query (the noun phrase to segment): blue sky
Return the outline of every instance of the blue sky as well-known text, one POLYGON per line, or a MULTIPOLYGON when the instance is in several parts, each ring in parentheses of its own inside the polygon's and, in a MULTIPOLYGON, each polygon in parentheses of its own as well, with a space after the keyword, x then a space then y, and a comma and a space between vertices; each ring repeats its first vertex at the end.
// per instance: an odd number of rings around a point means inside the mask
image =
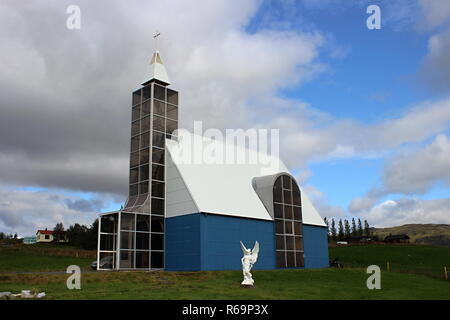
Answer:
POLYGON ((323 217, 348 218, 355 216, 368 220, 371 225, 386 226, 410 223, 450 223, 450 2, 445 0, 243 0, 238 5, 229 1, 130 1, 110 0, 107 11, 100 1, 45 0, 40 6, 29 6, 25 2, 5 1, 0 12, 0 57, 5 65, 0 77, 0 218, 0 231, 30 234, 37 228, 50 227, 61 221, 67 226, 75 222, 90 224, 98 213, 118 209, 127 196, 129 127, 129 96, 141 80, 153 48, 152 29, 161 31, 160 50, 174 87, 181 94, 180 125, 190 129, 193 121, 202 120, 205 128, 281 128, 281 155, 323 217), (83 18, 80 31, 68 31, 65 24, 66 7, 72 4, 80 5, 83 18), (366 8, 374 3, 381 8, 381 30, 368 30, 366 8))
MULTIPOLYGON (((332 43, 331 47, 321 53, 320 60, 326 67, 326 71, 298 87, 279 90, 279 95, 288 99, 304 101, 337 119, 353 119, 364 124, 373 124, 388 119, 398 118, 409 108, 421 101, 434 100, 448 96, 448 91, 433 90, 424 83, 419 74, 428 52, 429 33, 421 31, 413 19, 420 18, 418 3, 402 1, 387 3, 387 1, 317 1, 316 5, 309 5, 302 2, 282 1, 263 1, 261 8, 247 27, 249 33, 274 26, 291 30, 302 29, 319 30, 330 38, 332 43), (366 26, 366 20, 369 16, 365 9, 370 4, 380 5, 382 22, 382 30, 369 30, 366 26), (398 9, 403 6, 404 11, 398 9)), ((365 191, 382 184, 380 177, 386 160, 396 150, 392 150, 383 156, 364 158, 358 157, 311 163, 308 168, 314 173, 306 182, 320 190, 325 196, 328 204, 346 209, 352 200, 362 195, 365 191)), ((411 193, 408 195, 427 200, 448 198, 450 191, 448 184, 436 182, 426 193, 411 193)), ((378 203, 388 200, 402 198, 404 194, 388 193, 378 198, 378 203)), ((433 137, 420 143, 424 145, 429 144, 433 137)))

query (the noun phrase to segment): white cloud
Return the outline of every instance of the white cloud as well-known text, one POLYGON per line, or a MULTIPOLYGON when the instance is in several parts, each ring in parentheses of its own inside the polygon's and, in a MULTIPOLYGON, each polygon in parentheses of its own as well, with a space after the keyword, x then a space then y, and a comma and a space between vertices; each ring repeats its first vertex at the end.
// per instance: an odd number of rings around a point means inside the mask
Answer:
POLYGON ((31 191, 2 189, 0 193, 0 230, 9 233, 17 233, 21 236, 34 235, 37 229, 46 228, 52 229, 57 223, 62 222, 66 229, 70 224, 78 223, 88 225, 92 224, 97 216, 99 210, 103 208, 105 204, 104 200, 96 198, 89 200, 82 198, 60 194, 48 191, 31 191))
POLYGON ((447 136, 439 134, 432 143, 420 150, 399 155, 391 160, 384 169, 383 176, 383 181, 387 192, 392 193, 412 194, 421 193, 425 193, 437 183, 442 182, 450 188, 450 142, 447 136))
POLYGON ((292 110, 289 116, 282 114, 273 114, 273 120, 266 126, 282 128, 279 134, 283 137, 281 147, 283 157, 290 166, 302 166, 312 161, 321 161, 343 157, 371 157, 375 154, 381 154, 387 151, 393 150, 409 143, 417 143, 434 136, 450 127, 450 98, 437 101, 420 103, 404 111, 403 115, 397 118, 391 119, 368 125, 349 119, 340 120, 319 112, 307 105, 297 105, 292 101, 292 110))
POLYGON ((426 224, 430 223, 443 224, 450 224, 450 198, 441 199, 425 200, 414 198, 403 198, 398 200, 388 200, 374 207, 362 214, 362 217, 368 220, 371 226, 382 227, 396 226, 413 223, 418 224, 426 224))
POLYGON ((353 213, 357 213, 371 208, 375 205, 378 200, 378 198, 367 194, 365 196, 353 199, 350 204, 349 207, 349 211, 353 213))
POLYGON ((342 218, 346 216, 346 212, 342 207, 338 206, 330 205, 327 199, 325 194, 315 187, 311 185, 305 185, 302 189, 311 201, 318 212, 322 218, 342 218))
MULTIPOLYGON (((107 11, 101 3, 90 1, 78 1, 82 15, 81 30, 69 31, 65 24, 66 15, 65 10, 70 1, 54 1, 48 0, 37 6, 15 1, 2 1, 0 13, 0 57, 3 66, 0 78, 0 92, 2 107, 0 122, 0 173, 3 183, 69 188, 74 190, 95 191, 124 195, 126 190, 131 90, 139 87, 153 49, 152 32, 157 29, 162 33, 159 48, 175 88, 180 90, 180 125, 190 129, 193 120, 202 119, 207 127, 227 128, 238 127, 251 127, 255 122, 251 110, 256 108, 254 100, 274 97, 278 88, 301 83, 323 69, 315 60, 324 41, 319 32, 300 32, 264 30, 251 34, 246 33, 244 28, 258 8, 259 1, 241 1, 238 6, 228 1, 126 1, 109 1, 107 11)), ((259 115, 267 111, 261 109, 259 115)))
POLYGON ((411 151, 405 151, 388 160, 383 169, 381 186, 370 190, 363 196, 352 200, 349 206, 349 211, 353 213, 364 214, 370 221, 392 225, 406 223, 445 223, 449 221, 450 213, 450 199, 425 200, 406 198, 396 201, 391 200, 375 205, 381 197, 391 194, 426 194, 430 189, 439 184, 450 187, 450 142, 447 136, 439 134, 431 143, 422 148, 411 151))
POLYGON ((419 24, 421 24, 423 28, 432 29, 444 24, 448 23, 450 18, 450 2, 447 0, 419 0, 420 7, 422 16, 420 20, 419 24))
POLYGON ((447 93, 450 87, 450 28, 448 28, 430 37, 428 43, 428 52, 420 71, 420 75, 428 87, 435 90, 441 90, 447 93))

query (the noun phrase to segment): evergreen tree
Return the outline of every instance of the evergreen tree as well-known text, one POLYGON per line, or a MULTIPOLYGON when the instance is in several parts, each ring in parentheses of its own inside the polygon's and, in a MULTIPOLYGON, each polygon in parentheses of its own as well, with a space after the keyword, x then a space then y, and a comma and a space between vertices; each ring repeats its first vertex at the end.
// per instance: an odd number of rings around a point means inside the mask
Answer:
POLYGON ((338 225, 338 240, 343 240, 344 238, 344 229, 342 219, 340 219, 338 225))
POLYGON ((358 226, 357 235, 359 236, 363 236, 363 232, 362 223, 360 218, 358 218, 358 226))
POLYGON ((349 237, 351 233, 351 230, 349 222, 347 219, 345 219, 344 224, 344 230, 345 238, 349 237))
POLYGON ((324 221, 325 222, 327 229, 327 237, 329 243, 330 240, 330 232, 329 223, 326 217, 325 216, 324 221))
POLYGON ((92 250, 97 248, 98 228, 98 219, 96 219, 90 227, 83 225, 77 224, 71 225, 67 231, 67 237, 71 245, 88 250, 92 250))
POLYGON ((65 238, 65 233, 63 223, 57 223, 53 230, 54 241, 58 242, 59 244, 60 240, 66 239, 65 238))
POLYGON ((364 220, 364 236, 370 237, 371 235, 370 227, 367 221, 368 220, 364 220))
POLYGON ((354 218, 352 218, 351 236, 353 237, 357 236, 357 230, 356 223, 354 218))
POLYGON ((81 225, 77 223, 75 224, 70 226, 67 230, 67 237, 70 244, 77 247, 81 247, 83 246, 83 242, 86 237, 86 235, 89 230, 89 228, 84 225, 81 225))
POLYGON ((331 237, 334 242, 337 240, 337 233, 336 226, 334 218, 333 218, 331 222, 331 237))

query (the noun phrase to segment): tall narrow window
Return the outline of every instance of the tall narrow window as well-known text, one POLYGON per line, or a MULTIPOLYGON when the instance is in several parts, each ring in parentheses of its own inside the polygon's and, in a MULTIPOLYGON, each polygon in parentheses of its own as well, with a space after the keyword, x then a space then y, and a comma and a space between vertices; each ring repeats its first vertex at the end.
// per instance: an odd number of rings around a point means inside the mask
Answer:
POLYGON ((296 182, 289 175, 281 175, 276 180, 273 187, 274 210, 275 218, 276 264, 278 268, 287 268, 304 267, 303 231, 300 190, 296 182))

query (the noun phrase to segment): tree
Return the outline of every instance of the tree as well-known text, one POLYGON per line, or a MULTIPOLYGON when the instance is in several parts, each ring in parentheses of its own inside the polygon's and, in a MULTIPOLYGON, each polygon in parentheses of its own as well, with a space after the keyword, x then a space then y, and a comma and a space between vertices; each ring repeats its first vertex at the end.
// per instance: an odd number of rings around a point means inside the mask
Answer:
POLYGON ((355 237, 356 235, 357 237, 357 230, 356 223, 354 218, 352 218, 351 234, 351 236, 355 237))
POLYGON ((87 250, 92 250, 97 248, 98 228, 98 219, 96 219, 92 224, 89 229, 87 235, 87 236, 83 244, 83 248, 87 250))
POLYGON ((54 241, 58 242, 58 244, 61 240, 65 239, 65 232, 64 228, 63 223, 57 223, 53 230, 54 241))
POLYGON ((344 225, 344 229, 345 237, 349 237, 351 233, 350 225, 348 220, 346 219, 345 218, 344 225))
POLYGON ((89 229, 85 226, 77 223, 75 224, 70 226, 67 230, 67 238, 70 244, 77 247, 82 247, 84 239, 89 229))
POLYGON ((371 235, 370 227, 367 221, 368 220, 364 220, 364 235, 368 237, 372 236, 371 235))
POLYGON ((358 218, 358 228, 357 235, 359 236, 363 236, 363 232, 362 223, 360 218, 358 218))
POLYGON ((327 237, 329 243, 330 240, 330 232, 329 223, 326 217, 325 216, 324 221, 325 222, 327 229, 327 237))
POLYGON ((334 217, 331 222, 331 237, 334 242, 337 240, 337 232, 334 217))
POLYGON ((343 240, 344 238, 344 229, 342 219, 340 219, 338 225, 338 240, 343 240))
POLYGON ((93 250, 97 248, 98 228, 98 219, 96 219, 90 227, 83 225, 77 224, 71 225, 67 231, 67 237, 71 245, 88 250, 93 250))

